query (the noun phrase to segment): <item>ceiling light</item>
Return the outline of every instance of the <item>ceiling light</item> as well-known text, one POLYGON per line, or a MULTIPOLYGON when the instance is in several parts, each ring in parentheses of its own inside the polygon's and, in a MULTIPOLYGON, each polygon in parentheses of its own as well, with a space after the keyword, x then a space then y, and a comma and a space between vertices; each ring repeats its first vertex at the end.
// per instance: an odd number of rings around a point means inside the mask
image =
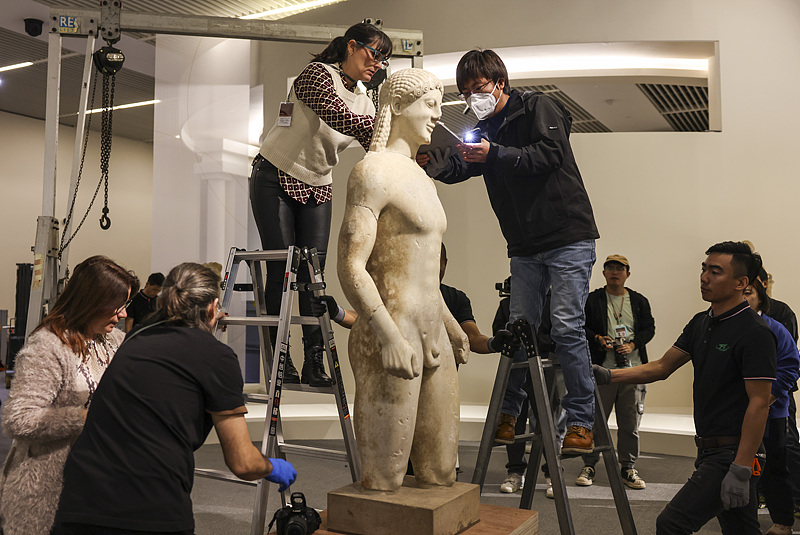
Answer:
MULTIPOLYGON (((117 110, 138 107, 144 106, 151 105, 161 102, 160 100, 147 100, 149 101, 144 101, 127 104, 115 106, 110 109, 117 110)), ((104 110, 102 108, 90 110, 86 112, 88 114, 101 112, 104 110)))
POLYGON ((0 72, 16 69, 27 67, 33 65, 33 62, 27 61, 28 62, 24 62, 16 64, 0 67, 0 72))
POLYGON ((280 8, 277 8, 262 12, 239 17, 241 19, 253 19, 280 14, 319 7, 330 4, 339 2, 344 0, 312 0, 280 8))
MULTIPOLYGON (((143 106, 152 105, 162 102, 158 100, 152 100, 144 101, 121 105, 115 106, 110 109, 116 110, 139 107, 143 106)), ((85 114, 90 114, 102 112, 103 110, 102 108, 89 110, 85 114)), ((77 112, 74 113, 66 114, 59 116, 62 117, 67 117, 77 115, 77 112)))

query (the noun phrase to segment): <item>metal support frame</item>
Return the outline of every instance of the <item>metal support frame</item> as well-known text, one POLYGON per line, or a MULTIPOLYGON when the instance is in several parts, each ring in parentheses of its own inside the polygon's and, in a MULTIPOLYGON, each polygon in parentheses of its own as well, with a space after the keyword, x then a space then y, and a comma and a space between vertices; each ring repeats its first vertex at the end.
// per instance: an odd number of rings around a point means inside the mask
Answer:
MULTIPOLYGON (((61 64, 61 37, 88 37, 84 76, 72 169, 71 192, 77 179, 77 167, 85 127, 86 93, 89 84, 93 47, 98 34, 112 42, 119 39, 120 32, 143 32, 160 34, 326 44, 336 36, 344 34, 348 26, 298 24, 220 17, 123 12, 121 0, 102 0, 102 10, 73 9, 56 6, 50 10, 48 49, 47 101, 45 123, 45 142, 42 215, 38 219, 35 243, 33 248, 35 269, 31 291, 26 336, 38 325, 47 307, 57 297, 58 281, 65 276, 69 250, 62 251, 59 266, 59 242, 58 221, 55 217, 56 176, 61 64), (55 257, 50 246, 55 242, 55 257)), ((396 29, 382 29, 392 40, 395 58, 411 58, 413 67, 422 68, 423 34, 420 30, 396 29)), ((72 231, 70 224, 63 232, 67 234, 72 231)))
MULTIPOLYGON (((523 319, 518 319, 510 328, 523 343, 527 356, 527 362, 513 363, 513 355, 508 347, 503 348, 492 393, 472 481, 483 487, 492 450, 497 444, 494 439, 509 376, 512 369, 529 369, 532 394, 531 410, 536 416, 537 424, 535 432, 515 436, 515 441, 532 441, 532 452, 529 458, 520 506, 525 509, 531 509, 535 484, 543 448, 553 486, 556 510, 561 535, 576 535, 559 454, 559 447, 551 403, 554 376, 552 363, 545 364, 538 353, 533 332, 529 323, 523 319)), ((601 453, 606 468, 623 535, 636 535, 637 531, 622 480, 613 443, 599 394, 595 390, 595 424, 594 428, 595 452, 601 453)))

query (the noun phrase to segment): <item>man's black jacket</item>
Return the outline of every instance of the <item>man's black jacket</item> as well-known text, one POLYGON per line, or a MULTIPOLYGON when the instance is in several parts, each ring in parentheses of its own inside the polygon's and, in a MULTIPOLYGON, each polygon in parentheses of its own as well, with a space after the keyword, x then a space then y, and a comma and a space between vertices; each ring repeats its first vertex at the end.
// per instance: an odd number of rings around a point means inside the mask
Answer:
MULTIPOLYGON (((596 335, 608 336, 608 314, 606 293, 605 286, 592 292, 588 295, 585 307, 586 320, 585 331, 588 340, 593 364, 602 365, 606 356, 606 352, 599 344, 596 339, 596 335)), ((627 292, 626 299, 630 299, 634 322, 633 328, 634 334, 634 346, 638 350, 642 363, 648 363, 646 345, 655 335, 655 323, 648 300, 638 292, 626 288, 627 292)))
MULTIPOLYGON (((513 89, 506 104, 506 117, 493 138, 486 162, 468 164, 457 154, 451 156, 445 169, 435 179, 450 184, 461 182, 473 176, 483 175, 489 198, 508 245, 508 256, 529 256, 580 241, 599 237, 590 203, 569 142, 572 117, 560 102, 539 92, 521 93, 513 89)), ((481 121, 477 125, 484 133, 487 121, 481 121)))

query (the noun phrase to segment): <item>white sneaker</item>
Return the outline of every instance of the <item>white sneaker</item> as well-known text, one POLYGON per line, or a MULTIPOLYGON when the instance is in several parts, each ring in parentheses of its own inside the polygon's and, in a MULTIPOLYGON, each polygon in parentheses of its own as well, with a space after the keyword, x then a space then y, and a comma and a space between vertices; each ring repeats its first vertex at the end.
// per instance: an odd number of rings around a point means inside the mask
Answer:
POLYGON ((638 471, 634 468, 630 468, 626 469, 622 469, 621 473, 624 484, 633 489, 642 489, 646 488, 646 484, 644 480, 638 475, 638 471))
POLYGON ((547 485, 546 493, 546 497, 550 499, 554 499, 554 493, 551 479, 547 477, 546 481, 547 485))
POLYGON ((576 480, 575 484, 579 486, 591 486, 593 483, 593 479, 595 476, 595 469, 590 466, 584 466, 576 480))
POLYGON ((514 493, 518 491, 523 486, 524 482, 524 476, 521 474, 513 473, 509 473, 507 477, 501 485, 500 488, 500 492, 505 493, 514 493))

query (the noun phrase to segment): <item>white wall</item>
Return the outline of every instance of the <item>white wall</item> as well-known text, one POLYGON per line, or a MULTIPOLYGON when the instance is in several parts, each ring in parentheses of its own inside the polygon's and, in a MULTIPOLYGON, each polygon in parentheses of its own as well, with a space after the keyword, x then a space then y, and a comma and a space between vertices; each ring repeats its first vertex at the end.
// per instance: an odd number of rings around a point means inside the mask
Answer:
MULTIPOLYGON (((790 278, 800 263, 794 236, 799 222, 795 203, 800 194, 796 173, 796 122, 800 109, 795 94, 800 78, 800 4, 794 0, 775 0, 756 4, 742 0, 681 0, 665 2, 619 0, 552 2, 513 0, 493 5, 479 0, 382 2, 352 0, 287 19, 298 22, 348 25, 367 17, 382 17, 388 27, 423 29, 427 54, 462 51, 476 46, 493 47, 582 42, 669 40, 718 40, 721 46, 722 132, 710 134, 646 133, 572 135, 572 143, 594 207, 599 228, 598 259, 612 253, 626 254, 633 264, 630 286, 650 297, 658 327, 650 352, 656 357, 671 345, 690 316, 705 306, 698 293, 699 264, 706 246, 723 239, 748 239, 756 243, 776 281, 774 295, 799 309, 800 287, 790 278)), ((193 190, 152 188, 151 146, 115 138, 111 166, 111 231, 100 232, 94 212, 72 250, 74 261, 98 252, 110 255, 140 273, 169 269, 174 262, 203 256, 199 213, 206 200, 193 190), (150 248, 151 219, 158 222, 151 231, 157 237, 150 248), (175 257, 174 246, 189 247, 175 257)), ((446 238, 451 265, 444 281, 465 291, 471 298, 479 326, 488 332, 498 300, 493 284, 509 274, 504 243, 479 177, 459 186, 438 186, 450 222, 446 238)), ((44 122, 0 113, 0 179, 4 187, 0 202, 4 262, 0 267, 0 308, 13 309, 14 262, 30 261, 36 218, 40 209, 44 122)), ((260 66, 249 81, 250 86, 264 85, 265 124, 271 125, 286 91, 286 78, 297 74, 318 46, 257 42, 250 59, 260 66)), ((691 370, 688 366, 666 382, 650 387, 647 411, 691 410, 691 370)), ((459 373, 463 403, 485 404, 498 357, 476 355, 459 373)), ((363 151, 350 148, 334 173, 334 208, 328 281, 332 295, 344 299, 335 276, 336 236, 342 216, 346 178, 363 151)), ((73 133, 64 127, 60 144, 58 216, 63 218, 73 133)), ((234 230, 242 222, 241 183, 233 179, 228 186, 232 204, 226 216, 234 230)), ((353 389, 346 354, 346 331, 336 328, 349 393, 353 389)), ((212 82, 224 85, 228 76, 241 84, 238 76, 219 70, 212 82)), ((96 144, 87 167, 97 173, 96 144)), ((165 161, 182 162, 185 155, 166 153, 165 161)), ((591 286, 603 284, 598 268, 591 286)), ((238 241, 242 231, 231 230, 238 241)))
MULTIPOLYGON (((102 185, 92 211, 70 247, 69 264, 72 268, 82 260, 94 254, 104 254, 133 270, 144 280, 150 273, 152 210, 152 145, 116 136, 113 141, 109 175, 109 215, 113 224, 107 232, 99 228, 100 211, 103 205, 103 190, 102 185)), ((9 309, 9 319, 14 315, 16 264, 33 262, 31 248, 35 242, 36 218, 41 215, 44 147, 44 121, 0 112, 0 228, 2 232, 2 248, 0 268, 0 309, 9 309)), ((72 155, 75 133, 73 128, 61 126, 59 130, 56 218, 63 218, 66 214, 72 155)), ((73 230, 84 214, 99 179, 99 133, 93 133, 87 151, 81 189, 76 203, 73 230)))
MULTIPOLYGON (((800 190, 797 180, 795 117, 800 116, 800 103, 795 95, 800 75, 800 2, 780 0, 755 4, 741 0, 686 0, 671 2, 632 2, 627 0, 550 2, 515 0, 494 4, 474 0, 431 2, 416 0, 376 3, 366 0, 352 0, 289 18, 297 22, 349 25, 367 17, 381 17, 387 27, 423 29, 427 54, 496 47, 584 42, 667 40, 719 40, 721 57, 722 133, 672 133, 573 134, 573 147, 594 207, 601 236, 596 248, 600 263, 610 253, 624 253, 632 263, 631 287, 644 293, 652 303, 658 331, 649 351, 656 358, 673 343, 692 314, 706 307, 698 295, 699 265, 709 244, 728 239, 753 240, 775 278, 774 296, 800 308, 800 286, 791 279, 800 262, 794 236, 800 222, 795 206, 800 190)), ((479 177, 463 185, 438 187, 450 223, 445 237, 450 261, 445 281, 469 294, 479 326, 488 332, 498 302, 494 284, 509 274, 504 243, 479 177)), ((687 365, 666 382, 650 386, 647 411, 690 411, 692 369, 687 365)), ((486 403, 497 357, 476 356, 459 373, 464 403, 486 403)), ((344 188, 351 165, 360 157, 354 150, 335 171, 332 250, 336 243, 335 230, 341 221, 344 188)), ((270 68, 262 67, 282 90, 282 78, 294 73, 305 57, 299 51, 289 60, 269 54, 270 68)), ((274 120, 277 95, 272 100, 264 77, 266 125, 274 120)), ((340 297, 332 261, 327 275, 334 295, 340 297)), ((603 285, 600 269, 595 270, 591 287, 603 285)), ((287 52, 289 45, 261 45, 287 52)))

